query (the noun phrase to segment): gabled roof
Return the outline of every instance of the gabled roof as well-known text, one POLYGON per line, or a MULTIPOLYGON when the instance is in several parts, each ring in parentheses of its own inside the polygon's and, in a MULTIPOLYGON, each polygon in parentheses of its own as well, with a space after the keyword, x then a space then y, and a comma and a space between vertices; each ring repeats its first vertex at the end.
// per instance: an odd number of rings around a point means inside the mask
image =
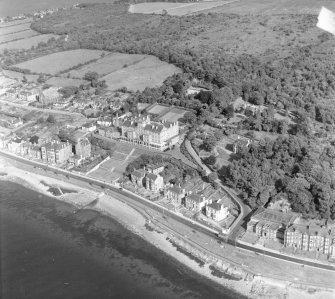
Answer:
POLYGON ((204 201, 203 197, 201 195, 197 194, 191 194, 187 196, 187 199, 194 201, 198 203, 200 203, 204 201))

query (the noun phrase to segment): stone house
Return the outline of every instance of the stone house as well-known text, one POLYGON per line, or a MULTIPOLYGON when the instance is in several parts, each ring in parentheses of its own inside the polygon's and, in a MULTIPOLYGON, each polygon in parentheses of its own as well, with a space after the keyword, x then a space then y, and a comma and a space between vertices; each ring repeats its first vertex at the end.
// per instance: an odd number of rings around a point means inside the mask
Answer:
POLYGON ((206 216, 218 222, 226 218, 229 214, 228 207, 224 207, 224 206, 222 203, 214 202, 206 206, 206 216))
POLYGON ((158 192, 159 190, 163 188, 164 184, 163 179, 163 177, 158 174, 148 173, 145 178, 145 185, 146 189, 154 192, 158 192))

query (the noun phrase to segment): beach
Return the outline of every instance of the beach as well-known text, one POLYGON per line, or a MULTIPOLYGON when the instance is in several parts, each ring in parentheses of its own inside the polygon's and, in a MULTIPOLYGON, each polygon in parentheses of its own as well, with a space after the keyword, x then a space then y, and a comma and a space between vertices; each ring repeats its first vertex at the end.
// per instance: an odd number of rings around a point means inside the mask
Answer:
MULTIPOLYGON (((116 220, 129 230, 142 238, 157 248, 175 259, 195 272, 220 285, 236 291, 242 295, 252 298, 322 298, 335 298, 333 293, 319 289, 315 292, 309 293, 305 290, 299 289, 293 286, 287 286, 275 280, 256 277, 251 277, 247 280, 242 279, 240 280, 228 278, 221 275, 213 275, 213 265, 219 269, 224 268, 225 262, 216 261, 199 253, 197 254, 196 250, 190 250, 190 246, 183 241, 170 233, 164 231, 150 222, 150 213, 145 213, 137 210, 125 203, 115 198, 104 193, 86 189, 73 184, 61 181, 51 177, 43 176, 20 169, 14 166, 5 160, 0 160, 0 179, 18 183, 28 188, 56 199, 70 204, 74 206, 74 213, 82 209, 96 211, 101 213, 116 220), (50 193, 50 186, 72 191, 57 196, 50 193), (187 252, 191 252, 195 258, 191 258, 187 252)), ((239 272, 237 268, 235 272, 239 272)))

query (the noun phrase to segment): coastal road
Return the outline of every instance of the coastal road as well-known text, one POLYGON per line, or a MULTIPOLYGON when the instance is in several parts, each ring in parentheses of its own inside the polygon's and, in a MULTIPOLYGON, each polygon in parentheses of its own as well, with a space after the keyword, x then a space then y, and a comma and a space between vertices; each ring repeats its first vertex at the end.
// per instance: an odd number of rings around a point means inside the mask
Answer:
MULTIPOLYGON (((194 222, 193 224, 190 220, 184 218, 160 206, 130 192, 118 189, 117 187, 114 187, 107 183, 93 179, 94 178, 85 177, 59 169, 52 168, 42 163, 32 161, 0 151, 0 155, 6 158, 30 165, 30 166, 37 167, 49 172, 66 176, 67 178, 71 178, 82 181, 91 185, 97 186, 107 191, 106 193, 131 205, 136 207, 142 211, 146 211, 146 208, 157 211, 158 213, 163 214, 163 218, 167 219, 168 218, 185 226, 187 226, 189 231, 195 231, 199 234, 201 234, 211 240, 216 239, 215 232, 211 229, 194 222)), ((270 252, 265 249, 256 248, 250 245, 243 244, 239 243, 234 240, 228 239, 223 241, 237 248, 247 250, 255 254, 259 254, 264 256, 298 264, 330 271, 335 271, 335 266, 311 261, 307 261, 296 257, 284 255, 279 253, 270 252)))

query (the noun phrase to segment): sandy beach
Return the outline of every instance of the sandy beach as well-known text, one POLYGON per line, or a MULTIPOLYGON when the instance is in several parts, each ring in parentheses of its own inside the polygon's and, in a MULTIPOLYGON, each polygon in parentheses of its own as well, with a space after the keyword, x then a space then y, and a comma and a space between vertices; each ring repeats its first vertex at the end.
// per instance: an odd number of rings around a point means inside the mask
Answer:
MULTIPOLYGON (((227 263, 204 258, 200 253, 197 257, 205 261, 201 266, 198 261, 189 257, 184 253, 179 250, 175 244, 181 247, 183 246, 183 240, 179 240, 174 236, 164 231, 158 232, 160 229, 149 223, 147 215, 139 212, 127 204, 116 199, 102 192, 100 193, 52 178, 25 171, 15 167, 5 160, 0 159, 0 179, 16 182, 34 190, 54 198, 71 204, 78 208, 88 208, 98 211, 115 219, 128 229, 140 236, 158 248, 176 259, 196 272, 224 286, 235 290, 238 292, 251 298, 302 298, 306 299, 313 298, 335 298, 334 292, 318 289, 312 293, 283 283, 278 281, 256 277, 251 277, 247 280, 234 280, 212 275, 213 264, 221 269, 227 263), (76 191, 72 193, 67 193, 57 196, 54 195, 49 192, 49 186, 54 186, 76 191), (153 229, 148 229, 148 224, 150 225, 153 229)), ((196 252, 192 249, 192 253, 196 256, 196 252)))

